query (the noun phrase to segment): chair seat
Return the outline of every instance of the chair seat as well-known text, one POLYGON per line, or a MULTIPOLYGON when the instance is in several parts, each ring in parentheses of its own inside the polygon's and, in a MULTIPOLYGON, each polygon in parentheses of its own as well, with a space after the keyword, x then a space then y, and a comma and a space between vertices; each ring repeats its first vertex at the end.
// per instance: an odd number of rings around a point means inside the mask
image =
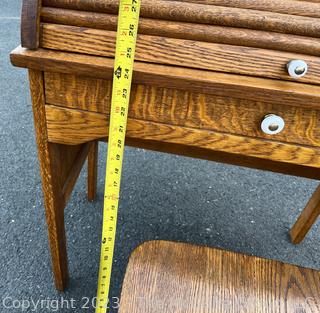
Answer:
POLYGON ((211 248, 196 246, 188 244, 163 241, 150 241, 139 246, 131 255, 124 280, 121 298, 120 313, 183 313, 221 312, 236 313, 242 312, 267 313, 280 313, 284 312, 297 313, 313 313, 320 312, 320 275, 318 271, 303 268, 276 261, 211 248))

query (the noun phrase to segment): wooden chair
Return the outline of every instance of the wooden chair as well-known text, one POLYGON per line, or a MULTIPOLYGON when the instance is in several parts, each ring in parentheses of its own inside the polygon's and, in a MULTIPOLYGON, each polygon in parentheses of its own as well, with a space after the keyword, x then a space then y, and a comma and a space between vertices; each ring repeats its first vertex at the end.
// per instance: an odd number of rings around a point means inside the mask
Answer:
POLYGON ((225 313, 253 312, 258 313, 315 313, 320 311, 320 272, 274 261, 211 248, 195 246, 189 244, 160 241, 151 241, 140 246, 133 252, 128 265, 123 286, 120 304, 120 313, 161 313, 165 312, 176 313, 198 312, 225 313))

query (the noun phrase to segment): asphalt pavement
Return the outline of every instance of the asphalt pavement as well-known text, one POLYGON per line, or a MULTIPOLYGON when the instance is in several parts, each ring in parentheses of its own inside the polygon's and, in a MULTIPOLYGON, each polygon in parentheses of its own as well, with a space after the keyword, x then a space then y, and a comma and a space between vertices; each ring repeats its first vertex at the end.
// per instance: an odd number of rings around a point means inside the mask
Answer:
MULTIPOLYGON (((316 223, 302 244, 295 246, 290 243, 288 232, 317 185, 316 181, 199 160, 126 147, 114 268, 112 280, 111 297, 118 297, 121 289, 121 284, 129 255, 135 247, 146 240, 161 239, 194 243, 282 261, 320 270, 320 249, 319 223, 316 223)), ((19 44, 20 0, 0 0, 0 187, 0 312, 53 312, 82 312, 94 312, 89 300, 95 297, 99 256, 103 197, 106 144, 100 144, 98 198, 93 204, 86 201, 86 169, 82 172, 66 210, 66 223, 71 283, 64 293, 57 293, 53 284, 35 140, 32 114, 26 70, 12 67, 9 60, 9 52, 19 44)))

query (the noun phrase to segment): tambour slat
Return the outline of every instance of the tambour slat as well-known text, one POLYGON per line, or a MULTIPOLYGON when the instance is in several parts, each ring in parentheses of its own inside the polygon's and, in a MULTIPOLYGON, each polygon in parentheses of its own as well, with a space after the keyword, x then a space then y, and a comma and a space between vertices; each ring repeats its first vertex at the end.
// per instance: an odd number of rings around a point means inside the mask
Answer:
MULTIPOLYGON (((141 12, 141 17, 145 17, 169 20, 206 24, 262 30, 306 36, 315 37, 320 37, 320 19, 302 16, 285 14, 275 12, 261 11, 248 9, 191 3, 186 4, 180 1, 148 0, 142 1, 141 12)), ((44 0, 42 5, 46 6, 87 11, 117 14, 118 10, 118 0, 67 0, 44 0)))
MULTIPOLYGON (((290 60, 303 58, 309 65, 309 70, 306 76, 297 80, 301 82, 319 84, 320 68, 320 59, 316 57, 284 52, 246 47, 219 44, 147 35, 139 35, 137 41, 136 56, 136 60, 147 62, 188 67, 192 68, 247 75, 264 77, 287 80, 293 80, 288 74, 286 70, 286 65, 290 60)), ((115 44, 116 32, 93 29, 61 25, 47 24, 42 24, 41 46, 48 49, 67 51, 114 58, 115 44)))
MULTIPOLYGON (((210 25, 197 24, 157 19, 141 18, 139 22, 139 33, 143 34, 200 41, 228 44, 261 48, 300 53, 302 50, 305 54, 316 55, 320 55, 320 39, 280 33, 229 27, 210 25)), ((117 31, 117 15, 83 11, 44 7, 42 10, 42 21, 49 23, 59 24, 107 30, 117 31)))
POLYGON ((283 0, 171 0, 176 1, 191 3, 203 4, 230 7, 246 9, 250 9, 262 11, 274 12, 286 14, 302 16, 313 17, 320 18, 320 5, 318 4, 320 1, 305 1, 283 0))

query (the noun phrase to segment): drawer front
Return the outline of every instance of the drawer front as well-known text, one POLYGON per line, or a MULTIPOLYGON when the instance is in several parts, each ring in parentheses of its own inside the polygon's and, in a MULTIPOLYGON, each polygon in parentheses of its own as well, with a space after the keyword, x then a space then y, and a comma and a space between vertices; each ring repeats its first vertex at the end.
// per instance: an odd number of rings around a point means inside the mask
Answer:
MULTIPOLYGON (((289 52, 226 44, 146 35, 143 34, 138 36, 135 58, 138 61, 150 63, 180 66, 202 70, 238 74, 259 77, 294 81, 319 85, 320 69, 320 57, 289 52), (293 66, 297 71, 298 75, 303 68, 305 75, 301 77, 295 77, 294 70, 289 73, 287 66, 292 60, 301 60, 305 62, 306 66, 293 66)), ((97 29, 62 25, 48 24, 43 24, 40 41, 41 47, 60 51, 65 51, 112 58, 114 58, 115 48, 116 32, 97 29)), ((287 41, 299 42, 299 38, 292 38, 287 41)), ((318 38, 313 40, 318 42, 318 38)))
MULTIPOLYGON (((219 132, 297 144, 320 147, 320 111, 277 103, 270 103, 226 97, 217 96, 164 88, 160 88, 142 85, 133 85, 129 113, 129 118, 197 129, 210 130, 219 132), (271 135, 262 132, 261 125, 263 119, 270 114, 274 114, 281 117, 285 123, 284 129, 279 134, 271 135)), ((65 74, 51 73, 45 73, 46 103, 54 105, 100 113, 109 114, 111 99, 111 82, 105 80, 88 78, 65 74)))

